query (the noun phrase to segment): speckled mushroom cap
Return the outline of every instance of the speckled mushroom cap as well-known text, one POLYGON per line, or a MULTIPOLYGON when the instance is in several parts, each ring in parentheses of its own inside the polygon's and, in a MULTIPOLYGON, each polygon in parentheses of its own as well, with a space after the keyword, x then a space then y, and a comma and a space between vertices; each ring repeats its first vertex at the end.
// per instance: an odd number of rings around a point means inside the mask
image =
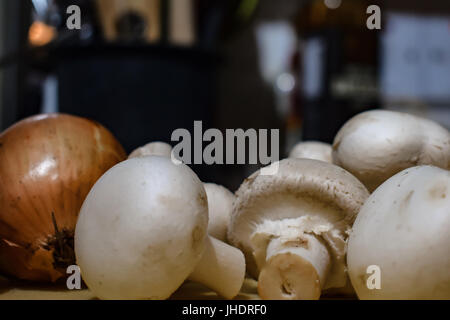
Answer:
POLYGON ((203 185, 194 172, 187 165, 174 165, 169 158, 158 156, 148 156, 129 159, 118 164, 106 172, 96 183, 90 191, 81 208, 75 231, 75 250, 77 262, 81 269, 83 278, 90 290, 103 299, 165 299, 177 289, 192 272, 201 259, 205 249, 208 221, 208 210, 206 194, 203 185))
POLYGON ((138 148, 131 152, 128 158, 130 159, 133 158, 147 156, 152 156, 150 155, 158 156, 171 157, 172 147, 168 144, 163 142, 155 141, 156 142, 151 142, 145 145, 138 148))
POLYGON ((259 272, 254 256, 256 248, 251 238, 258 229, 268 223, 292 220, 292 228, 301 227, 303 232, 309 232, 323 237, 329 247, 332 257, 332 273, 340 273, 340 279, 345 273, 345 250, 348 232, 359 210, 369 195, 368 191, 359 180, 342 168, 322 161, 307 159, 286 159, 271 165, 279 165, 277 173, 273 175, 261 175, 259 171, 255 173, 245 180, 236 193, 237 197, 235 201, 228 232, 228 240, 243 251, 246 257, 248 269, 252 276, 257 277, 259 272))
POLYGON ((372 192, 385 181, 395 174, 407 168, 419 165, 431 165, 450 170, 450 132, 439 124, 430 120, 405 113, 383 110, 372 110, 358 114, 347 122, 338 132, 333 142, 333 163, 347 170, 354 175, 372 192))
POLYGON ((289 158, 299 158, 314 159, 324 161, 332 164, 332 146, 329 144, 317 141, 304 141, 299 143, 294 146, 289 154, 289 158))
POLYGON ((391 299, 414 300, 419 299, 450 300, 450 171, 431 166, 419 166, 406 169, 390 178, 372 193, 360 211, 354 224, 348 243, 348 263, 349 275, 353 286, 360 299, 391 299), (380 288, 371 290, 367 285, 372 272, 367 271, 369 266, 379 267, 381 277, 380 288))

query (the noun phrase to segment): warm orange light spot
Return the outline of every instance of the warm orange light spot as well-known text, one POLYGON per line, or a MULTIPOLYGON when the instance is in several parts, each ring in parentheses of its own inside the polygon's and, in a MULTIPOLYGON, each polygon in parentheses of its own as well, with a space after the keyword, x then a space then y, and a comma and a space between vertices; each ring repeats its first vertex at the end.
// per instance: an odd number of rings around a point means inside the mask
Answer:
POLYGON ((30 44, 34 46, 42 46, 47 44, 53 40, 56 34, 56 30, 52 27, 44 23, 39 21, 35 21, 30 27, 28 36, 30 44))

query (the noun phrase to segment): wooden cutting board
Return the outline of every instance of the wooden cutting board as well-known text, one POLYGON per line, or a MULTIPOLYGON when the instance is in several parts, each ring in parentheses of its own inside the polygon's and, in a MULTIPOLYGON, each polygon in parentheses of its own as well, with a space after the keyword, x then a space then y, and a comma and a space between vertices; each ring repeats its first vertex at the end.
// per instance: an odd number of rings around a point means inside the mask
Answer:
MULTIPOLYGON (((26 283, 10 281, 0 277, 0 300, 91 300, 97 298, 88 289, 78 290, 69 290, 62 286, 46 285, 31 285, 26 283)), ((170 299, 195 300, 214 300, 223 299, 215 293, 211 291, 207 288, 199 284, 191 282, 186 282, 174 293, 170 299)), ((240 293, 235 299, 238 300, 256 300, 260 299, 257 293, 257 281, 250 279, 246 279, 240 293)))

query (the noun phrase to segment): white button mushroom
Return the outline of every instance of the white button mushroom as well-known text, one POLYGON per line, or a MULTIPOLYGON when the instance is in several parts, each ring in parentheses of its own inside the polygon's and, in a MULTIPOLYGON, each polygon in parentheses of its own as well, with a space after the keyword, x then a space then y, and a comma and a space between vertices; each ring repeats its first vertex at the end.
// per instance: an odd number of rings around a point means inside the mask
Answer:
POLYGON ((172 147, 168 144, 163 142, 159 142, 158 141, 154 142, 151 142, 143 146, 136 149, 132 152, 130 154, 128 158, 134 158, 138 157, 154 155, 155 156, 164 156, 169 158, 171 157, 172 147))
POLYGON ((228 233, 228 241, 242 249, 247 259, 248 270, 254 277, 258 277, 258 292, 263 299, 318 299, 322 289, 345 287, 347 280, 345 258, 347 234, 356 215, 369 194, 365 187, 353 176, 342 168, 322 161, 306 159, 286 159, 272 165, 280 165, 275 175, 263 175, 258 171, 245 180, 237 192, 228 233))
POLYGON ((402 171, 385 182, 371 195, 362 208, 353 226, 348 245, 348 265, 351 281, 360 299, 450 299, 450 171, 430 166, 419 166, 402 171))
POLYGON ((82 206, 75 232, 75 250, 77 262, 81 269, 83 278, 88 286, 98 297, 108 299, 166 299, 183 283, 186 278, 202 283, 227 298, 233 298, 239 291, 245 277, 245 263, 243 254, 239 250, 211 237, 207 236, 208 212, 206 194, 202 183, 190 168, 182 164, 176 165, 166 157, 151 156, 130 159, 120 163, 109 170, 99 179, 89 193, 82 206))
POLYGON ((227 242, 227 231, 230 219, 231 212, 233 208, 233 203, 235 199, 235 195, 224 187, 213 183, 204 183, 204 187, 207 195, 209 212, 209 217, 208 234, 213 237, 217 239, 222 241, 227 242))
POLYGON ((347 170, 358 178, 371 192, 391 176, 407 168, 419 165, 432 165, 446 169, 450 169, 450 134, 448 130, 432 121, 404 113, 382 110, 374 110, 359 114, 347 122, 340 130, 335 138, 333 146, 333 162, 347 170))
POLYGON ((288 158, 302 158, 319 160, 327 162, 332 164, 332 149, 331 145, 326 143, 315 141, 305 141, 296 144, 291 151, 288 158))
MULTIPOLYGON (((234 194, 224 187, 211 183, 203 183, 207 194, 209 211, 209 217, 208 234, 217 239, 226 242, 228 224, 232 208, 232 204, 235 198, 234 194)), ((129 155, 129 159, 138 157, 142 157, 152 155, 165 156, 163 157, 171 158, 172 147, 166 143, 160 142, 151 142, 142 147, 138 148, 129 155)))

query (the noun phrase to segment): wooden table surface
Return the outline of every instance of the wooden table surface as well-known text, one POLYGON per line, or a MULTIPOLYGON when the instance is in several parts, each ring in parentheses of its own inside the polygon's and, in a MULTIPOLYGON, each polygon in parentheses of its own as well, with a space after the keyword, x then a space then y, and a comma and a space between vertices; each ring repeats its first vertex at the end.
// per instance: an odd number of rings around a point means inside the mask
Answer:
MULTIPOLYGON (((97 298, 88 289, 76 290, 68 290, 65 286, 45 285, 31 285, 27 283, 12 281, 0 277, 0 300, 88 300, 97 298)), ((203 286, 199 284, 191 282, 185 282, 169 299, 204 300, 211 300, 223 299, 215 293, 203 286)), ((257 281, 250 279, 246 279, 239 295, 234 299, 241 300, 256 300, 260 299, 257 293, 257 281)))

